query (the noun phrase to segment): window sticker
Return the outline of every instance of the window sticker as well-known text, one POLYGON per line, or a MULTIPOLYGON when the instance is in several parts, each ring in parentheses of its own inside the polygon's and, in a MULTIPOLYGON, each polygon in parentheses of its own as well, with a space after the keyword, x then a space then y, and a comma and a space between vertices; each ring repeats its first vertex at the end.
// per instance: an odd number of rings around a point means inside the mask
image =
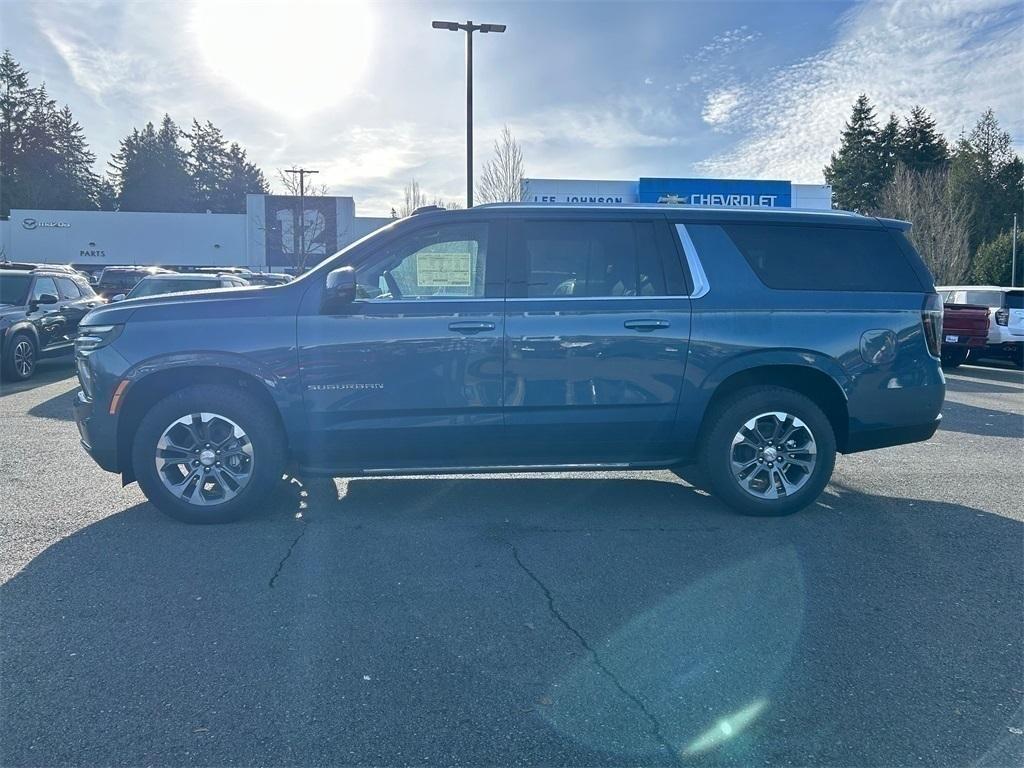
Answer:
POLYGON ((451 287, 468 288, 472 287, 472 254, 467 252, 457 253, 446 253, 427 252, 416 254, 416 280, 418 288, 446 288, 451 287))

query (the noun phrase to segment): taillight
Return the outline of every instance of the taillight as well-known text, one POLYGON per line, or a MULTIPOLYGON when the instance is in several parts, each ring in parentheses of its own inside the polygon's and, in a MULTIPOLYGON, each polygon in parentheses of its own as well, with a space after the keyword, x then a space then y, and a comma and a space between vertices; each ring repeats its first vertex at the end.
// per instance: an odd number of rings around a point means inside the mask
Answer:
POLYGON ((996 324, 1002 326, 1007 326, 1009 318, 1009 310, 1005 308, 996 311, 994 314, 996 324))
POLYGON ((943 312, 943 305, 937 293, 932 293, 926 297, 922 309, 922 323, 926 342, 929 353, 934 357, 940 358, 941 347, 943 312))

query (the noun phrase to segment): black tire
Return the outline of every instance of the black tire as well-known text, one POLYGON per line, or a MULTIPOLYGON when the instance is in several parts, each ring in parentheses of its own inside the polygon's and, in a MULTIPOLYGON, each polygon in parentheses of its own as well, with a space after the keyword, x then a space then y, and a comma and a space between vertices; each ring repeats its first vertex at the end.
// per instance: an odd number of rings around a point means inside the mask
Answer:
MULTIPOLYGON (((276 414, 261 401, 244 390, 212 385, 200 385, 183 389, 155 403, 142 419, 133 441, 132 458, 135 475, 140 486, 151 503, 167 515, 186 523, 223 523, 238 520, 255 512, 273 498, 275 487, 281 479, 286 459, 283 433, 276 414), (248 479, 233 498, 205 506, 190 503, 167 488, 156 465, 157 445, 164 433, 176 420, 203 413, 212 413, 229 420, 240 428, 251 445, 251 455, 248 479)), ((211 466, 205 471, 218 471, 211 466)), ((204 468, 196 464, 198 473, 204 468)))
MULTIPOLYGON (((701 468, 713 494, 737 512, 748 515, 779 516, 793 513, 811 504, 821 493, 831 477, 835 461, 836 447, 834 431, 822 409, 809 398, 792 390, 775 386, 742 389, 715 405, 702 436, 701 468), (744 488, 732 471, 733 439, 750 420, 760 415, 776 412, 788 413, 802 421, 813 438, 816 448, 815 460, 809 473, 799 474, 799 468, 791 469, 789 479, 807 477, 798 489, 789 494, 779 494, 777 498, 763 498, 744 488)), ((766 484, 771 473, 764 465, 758 479, 766 484)), ((772 478, 771 486, 777 489, 782 485, 772 478)), ((745 477, 750 480, 757 469, 745 477)))
POLYGON ((38 349, 35 339, 28 333, 21 332, 13 335, 5 345, 2 367, 3 378, 9 381, 23 381, 29 379, 34 373, 38 356, 38 349))
POLYGON ((943 368, 955 369, 964 363, 968 357, 968 351, 965 349, 955 349, 948 351, 941 352, 941 364, 943 368))

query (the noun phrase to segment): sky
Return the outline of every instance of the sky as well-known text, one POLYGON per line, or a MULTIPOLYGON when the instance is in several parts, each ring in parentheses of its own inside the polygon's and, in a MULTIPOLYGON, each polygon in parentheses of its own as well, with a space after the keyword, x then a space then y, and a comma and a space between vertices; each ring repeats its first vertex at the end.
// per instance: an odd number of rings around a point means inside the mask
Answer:
POLYGON ((401 202, 403 185, 415 178, 428 197, 462 201, 465 188, 465 34, 430 29, 431 19, 505 23, 507 33, 474 36, 475 153, 477 173, 505 123, 522 146, 529 178, 635 179, 643 175, 786 179, 801 183, 823 183, 822 173, 857 94, 868 93, 882 117, 923 104, 950 138, 970 129, 982 111, 991 106, 1021 152, 1024 140, 1024 3, 1019 0, 865 0, 861 2, 397 2, 180 0, 176 2, 0 0, 0 42, 60 104, 67 103, 84 129, 101 171, 125 134, 168 113, 180 125, 209 120, 242 145, 278 189, 275 170, 295 166, 313 168, 332 194, 353 195, 360 215, 385 215, 401 202))

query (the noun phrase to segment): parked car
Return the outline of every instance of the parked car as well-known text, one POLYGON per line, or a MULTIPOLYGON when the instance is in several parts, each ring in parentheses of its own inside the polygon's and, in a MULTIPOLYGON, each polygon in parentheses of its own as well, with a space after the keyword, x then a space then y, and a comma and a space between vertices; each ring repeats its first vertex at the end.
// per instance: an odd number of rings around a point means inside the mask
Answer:
POLYGON ((640 206, 541 206, 506 204, 410 215, 357 242, 285 286, 134 300, 92 311, 76 347, 82 388, 74 407, 84 447, 102 467, 138 483, 155 506, 182 521, 215 522, 238 519, 267 498, 288 464, 300 475, 371 475, 449 472, 676 468, 698 463, 700 481, 741 513, 783 515, 813 503, 831 477, 836 451, 847 453, 929 439, 938 426, 945 384, 939 364, 942 308, 928 271, 904 234, 909 224, 840 212, 640 206))
POLYGON ((1024 366, 1024 289, 995 286, 942 286, 937 289, 945 301, 954 303, 980 305, 988 308, 990 319, 988 341, 984 349, 971 350, 970 358, 981 356, 1007 358, 1013 361, 1019 366, 1024 366))
POLYGON ((194 273, 162 273, 147 276, 140 280, 130 292, 114 296, 110 301, 115 302, 122 300, 184 292, 245 286, 249 284, 246 280, 234 275, 227 274, 221 275, 194 273))
POLYGON ((171 270, 164 269, 159 267, 139 267, 114 266, 104 268, 95 286, 96 292, 101 296, 108 299, 120 294, 126 294, 132 290, 139 281, 148 276, 158 274, 171 274, 171 270))
POLYGON ((268 286, 285 284, 289 282, 293 279, 291 275, 282 273, 264 272, 258 273, 251 273, 247 278, 250 284, 268 286))
POLYGON ((943 333, 941 351, 941 363, 943 367, 956 368, 967 360, 970 351, 984 348, 987 344, 990 324, 988 308, 980 305, 958 304, 946 302, 944 306, 943 321, 943 333))
POLYGON ((195 272, 205 273, 234 274, 246 278, 252 275, 252 271, 247 268, 241 267, 198 267, 195 272))
POLYGON ((73 342, 80 322, 90 309, 104 303, 94 292, 86 280, 72 270, 42 266, 26 269, 14 269, 4 266, 0 273, 0 370, 5 379, 18 381, 30 378, 34 373, 38 359, 70 354, 73 350, 73 342))

